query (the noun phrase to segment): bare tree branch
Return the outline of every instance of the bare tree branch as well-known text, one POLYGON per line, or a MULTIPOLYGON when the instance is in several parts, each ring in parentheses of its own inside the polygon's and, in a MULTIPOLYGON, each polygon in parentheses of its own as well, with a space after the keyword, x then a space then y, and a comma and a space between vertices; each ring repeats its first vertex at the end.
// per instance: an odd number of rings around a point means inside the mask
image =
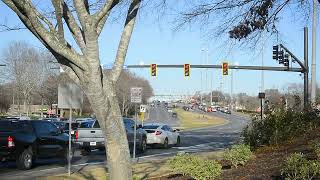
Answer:
POLYGON ((38 17, 34 7, 31 3, 31 2, 24 0, 4 0, 4 1, 11 9, 17 13, 19 17, 30 31, 32 31, 42 42, 45 46, 49 46, 56 52, 60 52, 58 53, 67 58, 64 59, 69 60, 71 64, 75 64, 81 69, 86 69, 86 66, 82 59, 83 59, 72 47, 67 45, 67 43, 63 44, 59 43, 59 41, 56 33, 50 33, 42 24, 38 19, 40 17, 38 17))
POLYGON ((114 6, 115 7, 119 2, 119 0, 110 0, 106 2, 105 3, 102 9, 94 14, 93 16, 94 20, 94 23, 97 28, 97 33, 100 34, 102 30, 102 27, 104 27, 104 25, 110 13, 114 6))
POLYGON ((117 81, 119 77, 124 64, 125 59, 127 52, 126 54, 129 44, 130 40, 131 34, 132 34, 136 18, 141 2, 141 0, 133 0, 130 5, 130 6, 128 10, 127 16, 123 32, 122 33, 116 56, 115 62, 111 73, 111 81, 115 82, 117 81))

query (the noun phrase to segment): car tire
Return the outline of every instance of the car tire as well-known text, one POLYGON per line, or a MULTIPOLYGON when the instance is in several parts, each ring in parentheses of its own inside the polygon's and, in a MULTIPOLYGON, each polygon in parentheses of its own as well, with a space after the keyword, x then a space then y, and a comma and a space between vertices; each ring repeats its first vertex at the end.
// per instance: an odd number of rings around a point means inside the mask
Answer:
POLYGON ((175 145, 176 146, 180 146, 181 142, 180 136, 177 137, 177 141, 175 145))
POLYGON ((169 145, 168 138, 165 138, 164 142, 162 146, 164 149, 168 149, 169 145))
POLYGON ((23 152, 19 154, 16 161, 16 166, 17 164, 18 169, 25 170, 31 169, 33 162, 33 154, 31 148, 28 148, 23 151, 23 152))
POLYGON ((145 153, 147 150, 147 142, 146 138, 143 138, 140 145, 139 149, 140 153, 145 153))
POLYGON ((91 153, 91 149, 87 148, 86 149, 82 149, 81 151, 81 155, 86 156, 90 154, 91 153))

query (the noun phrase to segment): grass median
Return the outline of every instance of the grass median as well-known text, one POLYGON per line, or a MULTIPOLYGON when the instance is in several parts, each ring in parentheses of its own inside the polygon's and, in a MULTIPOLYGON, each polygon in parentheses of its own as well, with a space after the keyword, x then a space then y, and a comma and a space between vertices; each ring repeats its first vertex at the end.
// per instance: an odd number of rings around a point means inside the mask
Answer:
MULTIPOLYGON (((133 165, 133 168, 134 180, 148 179, 154 177, 161 177, 170 174, 174 173, 167 163, 167 158, 164 159, 146 162, 138 163, 133 165)), ((67 173, 45 177, 40 177, 36 179, 39 180, 107 180, 107 177, 108 173, 106 168, 102 166, 93 166, 89 167, 84 167, 79 170, 78 171, 73 173, 69 177, 67 173)), ((197 153, 196 155, 205 159, 213 160, 214 159, 222 159, 222 157, 223 151, 217 151, 213 152, 207 152, 197 153)))
POLYGON ((174 110, 177 114, 180 121, 180 128, 183 129, 190 129, 206 127, 210 126, 221 125, 228 123, 228 121, 222 118, 220 118, 204 114, 194 112, 190 111, 185 111, 182 109, 174 109, 174 110))

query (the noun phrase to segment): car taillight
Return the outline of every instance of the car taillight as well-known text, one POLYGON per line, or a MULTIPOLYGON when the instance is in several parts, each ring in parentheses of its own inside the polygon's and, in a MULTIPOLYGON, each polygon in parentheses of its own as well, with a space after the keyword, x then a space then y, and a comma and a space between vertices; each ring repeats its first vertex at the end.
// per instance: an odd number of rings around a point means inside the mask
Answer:
POLYGON ((76 141, 78 139, 79 135, 78 131, 75 131, 75 135, 76 141))
POLYGON ((13 137, 9 136, 7 139, 8 144, 8 148, 11 148, 15 146, 14 142, 13 137))
POLYGON ((157 135, 159 135, 163 132, 159 131, 156 131, 155 134, 157 135))

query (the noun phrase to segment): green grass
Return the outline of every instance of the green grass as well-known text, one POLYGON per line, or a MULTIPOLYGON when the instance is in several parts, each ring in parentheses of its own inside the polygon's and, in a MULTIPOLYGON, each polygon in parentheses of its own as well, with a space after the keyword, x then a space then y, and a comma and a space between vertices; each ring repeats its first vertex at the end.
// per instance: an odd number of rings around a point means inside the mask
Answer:
POLYGON ((228 121, 224 119, 207 115, 193 112, 187 111, 185 111, 181 109, 174 109, 174 110, 178 115, 178 117, 180 121, 180 128, 183 129, 189 129, 206 127, 210 126, 221 125, 228 123, 228 121))

